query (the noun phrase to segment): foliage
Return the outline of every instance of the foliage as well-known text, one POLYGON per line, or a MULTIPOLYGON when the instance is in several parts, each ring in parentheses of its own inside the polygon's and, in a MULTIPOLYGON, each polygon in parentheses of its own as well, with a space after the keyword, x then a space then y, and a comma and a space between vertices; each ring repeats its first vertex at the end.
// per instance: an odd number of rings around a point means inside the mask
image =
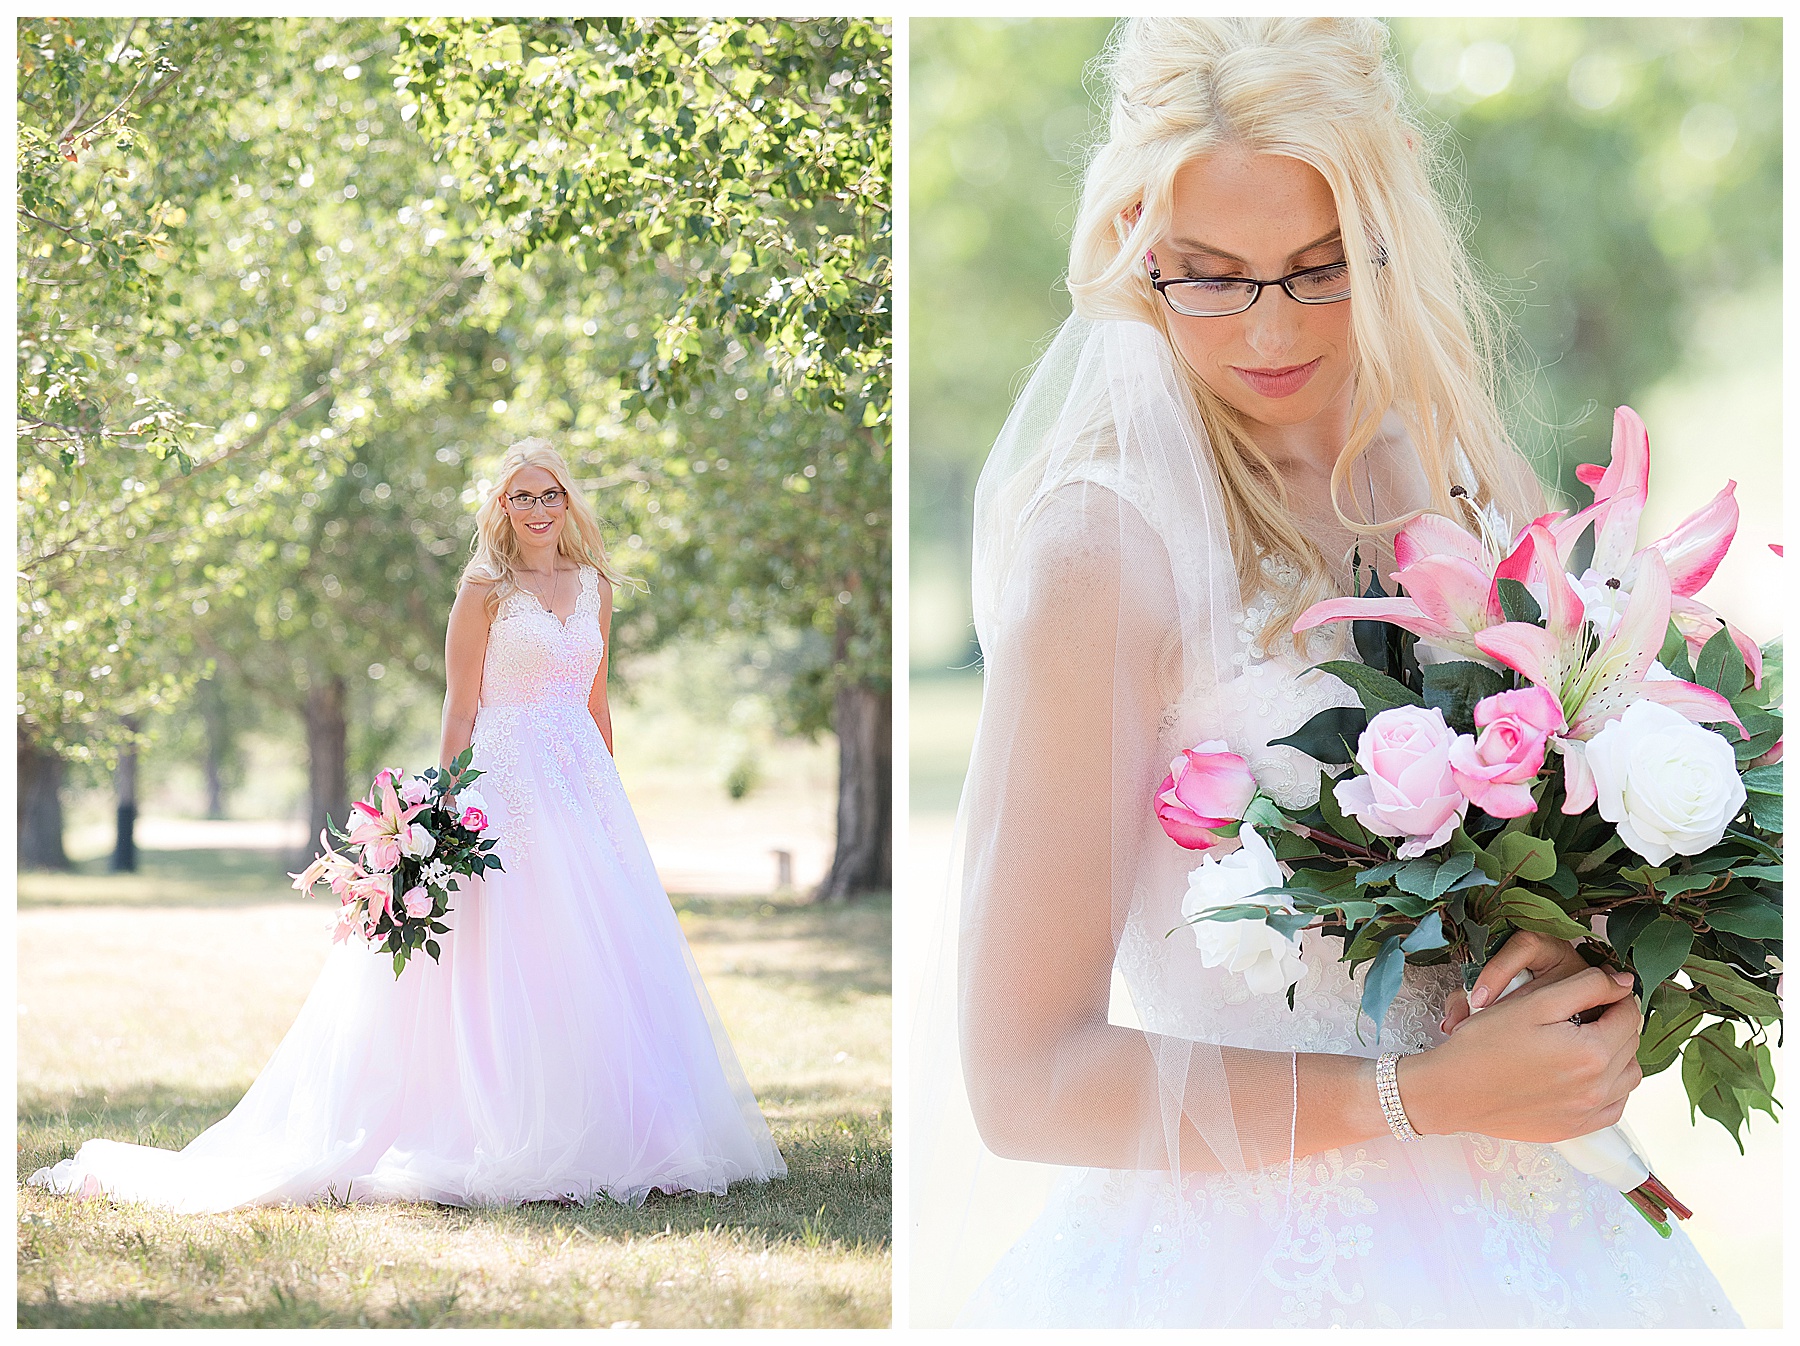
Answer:
POLYGON ((582 269, 626 268, 648 258, 681 278, 681 296, 634 363, 635 404, 664 411, 705 379, 726 335, 765 350, 779 372, 817 404, 841 410, 860 401, 866 425, 886 423, 891 340, 889 322, 891 141, 888 132, 891 45, 885 28, 871 21, 610 19, 569 22, 433 19, 405 25, 395 80, 487 218, 505 221, 505 255, 522 262, 551 247, 572 257, 582 269))
MULTIPOLYGON (((118 227, 142 277, 125 286, 108 273, 133 269, 95 244, 87 267, 65 263, 54 314, 34 298, 29 245, 21 306, 21 701, 28 733, 67 756, 103 755, 121 739, 121 714, 168 702, 232 644, 269 656, 260 641, 304 621, 306 660, 285 675, 289 697, 321 666, 359 674, 406 630, 423 630, 426 650, 441 643, 441 605, 408 579, 459 544, 461 474, 393 501, 402 518, 358 532, 357 558, 375 563, 374 610, 343 614, 334 538, 359 512, 320 517, 349 493, 386 503, 391 487, 351 459, 371 439, 410 451, 411 477, 433 464, 421 440, 444 429, 403 419, 454 386, 478 391, 486 358, 467 304, 483 266, 423 154, 367 93, 355 55, 385 41, 375 23, 43 20, 53 39, 63 22, 85 24, 82 51, 110 51, 116 59, 68 70, 22 65, 21 118, 40 140, 79 107, 187 53, 186 81, 152 102, 124 100, 117 139, 69 163, 22 156, 23 198, 78 219, 155 214, 160 234, 118 227), (34 418, 32 398, 51 396, 54 365, 34 356, 54 318, 89 344, 81 438, 34 418), (119 429, 116 404, 178 409, 119 429), (421 433, 403 446, 375 420, 397 419, 421 433), (431 310, 457 297, 465 307, 434 333, 431 310), (224 611, 259 614, 228 626, 224 611)), ((49 227, 21 217, 23 240, 49 227)))

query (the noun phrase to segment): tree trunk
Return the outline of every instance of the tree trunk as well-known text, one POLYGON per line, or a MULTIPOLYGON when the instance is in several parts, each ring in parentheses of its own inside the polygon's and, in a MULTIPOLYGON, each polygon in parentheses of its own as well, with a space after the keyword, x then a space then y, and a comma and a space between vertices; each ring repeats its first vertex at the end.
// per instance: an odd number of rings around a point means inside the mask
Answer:
POLYGON ((814 894, 814 900, 841 900, 859 894, 892 890, 892 803, 891 780, 892 738, 891 689, 852 684, 837 691, 832 724, 839 743, 839 771, 836 850, 831 870, 814 894))
POLYGON ((138 747, 135 735, 137 726, 134 719, 128 719, 126 723, 133 736, 127 747, 123 749, 115 772, 116 812, 116 840, 111 865, 112 872, 137 872, 137 854, 135 842, 135 824, 137 816, 138 747))
POLYGON ((223 819, 226 815, 225 781, 226 761, 230 748, 230 725, 227 717, 222 690, 216 678, 201 683, 197 690, 205 734, 204 780, 207 797, 206 818, 223 819))
POLYGON ((63 846, 63 815, 60 793, 63 765, 56 755, 39 749, 20 732, 17 742, 18 806, 18 863, 21 869, 43 869, 66 870, 71 866, 63 846))
POLYGON ((310 811, 306 849, 309 855, 328 817, 341 827, 348 823, 346 685, 341 675, 318 675, 309 689, 303 711, 308 748, 310 811))

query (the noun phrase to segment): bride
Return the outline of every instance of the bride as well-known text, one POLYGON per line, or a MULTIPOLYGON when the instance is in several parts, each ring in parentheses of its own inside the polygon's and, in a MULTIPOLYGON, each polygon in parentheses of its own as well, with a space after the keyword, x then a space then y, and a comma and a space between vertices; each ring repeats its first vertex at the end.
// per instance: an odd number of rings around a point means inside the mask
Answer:
POLYGON ((238 1106, 179 1153, 100 1139, 29 1180, 41 1186, 196 1212, 325 1198, 483 1205, 604 1196, 636 1205, 651 1191, 723 1193, 732 1181, 784 1177, 786 1168, 706 994, 613 765, 605 672, 613 583, 593 511, 548 440, 526 439, 509 448, 478 516, 474 550, 450 615, 440 765, 447 767, 473 740, 473 761, 496 796, 503 871, 459 881, 437 963, 417 956, 397 979, 390 959, 354 940, 335 947, 291 1030, 238 1106))
POLYGON ((1319 764, 1276 741, 1351 693, 1311 664, 1350 654, 1335 627, 1300 640, 1292 626, 1312 601, 1351 591, 1353 555, 1391 573, 1395 527, 1422 508, 1511 531, 1543 510, 1535 478, 1508 441, 1490 391, 1492 322, 1433 181, 1429 142, 1406 112, 1379 22, 1357 19, 1155 19, 1123 23, 1109 52, 1110 132, 1086 171, 1068 275, 1075 310, 1038 366, 985 467, 976 497, 975 610, 986 670, 982 714, 963 801, 955 999, 967 1107, 988 1154, 953 1182, 955 1139, 924 1140, 914 1242, 948 1282, 1016 1210, 990 1182, 998 1159, 1061 1167, 1047 1207, 962 1306, 962 1325, 1261 1326, 1735 1326, 1736 1314, 1683 1234, 1664 1243, 1617 1193, 1574 1171, 1544 1144, 1614 1123, 1637 1082, 1638 1011, 1629 989, 1550 938, 1519 935, 1496 955, 1471 993, 1479 1007, 1527 966, 1537 981, 1471 1018, 1453 969, 1411 968, 1377 1041, 1334 944, 1309 931, 1293 1006, 1203 962, 1179 909, 1194 857, 1165 837, 1151 808, 1157 783, 1182 748, 1223 740, 1284 806, 1316 798, 1319 764), (1399 1099, 1419 1138, 1403 1144, 1377 1098, 1376 1056, 1399 1051, 1399 1099), (1130 1001, 1113 1008, 1115 973, 1130 1001))

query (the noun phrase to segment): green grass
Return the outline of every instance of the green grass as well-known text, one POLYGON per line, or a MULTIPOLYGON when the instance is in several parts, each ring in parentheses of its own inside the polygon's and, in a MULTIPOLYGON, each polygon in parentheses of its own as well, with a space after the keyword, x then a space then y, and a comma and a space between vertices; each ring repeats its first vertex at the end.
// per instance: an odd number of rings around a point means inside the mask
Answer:
MULTIPOLYGON (((35 1327, 382 1326, 884 1326, 889 1318, 891 1183, 889 905, 885 899, 829 908, 766 899, 678 897, 682 926, 790 1168, 784 1182, 738 1185, 723 1197, 652 1197, 637 1211, 610 1203, 473 1210, 423 1205, 279 1207, 194 1217, 19 1188, 19 1325, 35 1327)), ((141 876, 24 876, 19 921, 19 1180, 95 1135, 179 1147, 231 1108, 285 1028, 324 956, 326 908, 283 899, 274 857, 242 853, 148 852, 141 876)))

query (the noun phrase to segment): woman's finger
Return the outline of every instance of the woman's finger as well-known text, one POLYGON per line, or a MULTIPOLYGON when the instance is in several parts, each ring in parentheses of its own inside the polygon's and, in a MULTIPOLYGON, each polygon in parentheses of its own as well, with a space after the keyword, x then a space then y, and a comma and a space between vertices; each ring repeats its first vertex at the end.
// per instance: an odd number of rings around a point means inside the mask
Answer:
POLYGON ((1453 990, 1446 999, 1445 1012, 1439 1026, 1440 1031, 1447 1035, 1453 1032, 1457 1026, 1469 1017, 1468 996, 1461 990, 1453 990))
POLYGON ((1579 959, 1569 942, 1529 931, 1519 931, 1510 938, 1484 967, 1469 995, 1469 1004, 1474 1009, 1481 1009, 1497 1000, 1520 972, 1529 971, 1534 980, 1555 980, 1581 969, 1567 966, 1571 958, 1579 959))
POLYGON ((1616 1032, 1627 1014, 1635 1023, 1638 1012, 1632 993, 1633 980, 1630 974, 1589 968, 1536 991, 1528 1000, 1534 1017, 1539 1023, 1550 1024, 1560 1019, 1570 1019, 1587 1010, 1602 1006, 1610 1007, 1589 1028, 1605 1028, 1616 1032), (1630 998, 1630 1005, 1622 1004, 1630 998))

